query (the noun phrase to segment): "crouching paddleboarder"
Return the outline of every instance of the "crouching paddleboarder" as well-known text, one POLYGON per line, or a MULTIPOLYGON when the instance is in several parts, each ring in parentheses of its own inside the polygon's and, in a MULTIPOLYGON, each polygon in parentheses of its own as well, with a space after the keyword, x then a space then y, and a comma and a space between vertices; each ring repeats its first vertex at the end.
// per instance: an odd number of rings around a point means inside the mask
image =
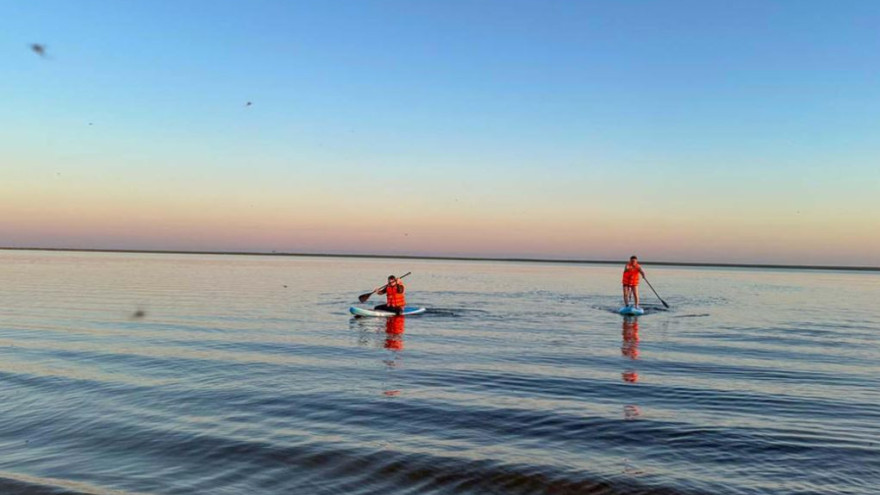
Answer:
POLYGON ((381 295, 386 295, 386 303, 375 307, 374 310, 393 312, 399 315, 403 313, 406 303, 404 294, 405 290, 405 286, 395 275, 389 275, 387 285, 376 289, 375 292, 381 295))

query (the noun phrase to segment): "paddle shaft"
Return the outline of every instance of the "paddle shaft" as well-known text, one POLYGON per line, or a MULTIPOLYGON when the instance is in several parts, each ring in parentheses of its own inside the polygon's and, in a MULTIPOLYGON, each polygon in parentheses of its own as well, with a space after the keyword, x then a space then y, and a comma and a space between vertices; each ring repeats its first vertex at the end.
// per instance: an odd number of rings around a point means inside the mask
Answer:
MULTIPOLYGON (((373 294, 383 289, 388 287, 388 284, 385 285, 374 290, 368 293, 363 294, 358 297, 359 301, 363 303, 364 302, 373 294)), ((407 272, 407 273, 397 278, 399 280, 411 274, 411 272, 407 272)))
POLYGON ((642 276, 645 281, 655 295, 660 301, 668 310, 669 306, 659 295, 647 279, 643 272, 642 276))

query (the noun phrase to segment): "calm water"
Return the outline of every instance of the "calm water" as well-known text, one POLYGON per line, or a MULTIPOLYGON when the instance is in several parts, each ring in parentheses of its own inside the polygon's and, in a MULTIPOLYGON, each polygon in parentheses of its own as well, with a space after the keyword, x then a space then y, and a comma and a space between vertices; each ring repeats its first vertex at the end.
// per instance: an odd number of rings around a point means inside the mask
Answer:
POLYGON ((635 321, 616 315, 621 266, 224 256, 7 252, 0 255, 0 493, 303 494, 601 493, 616 494, 876 494, 880 485, 880 275, 873 273, 732 269, 688 269, 645 266, 650 280, 673 309, 664 312, 644 283, 641 294, 652 310, 635 321), (389 274, 410 271, 408 301, 429 307, 427 314, 401 320, 351 319, 346 308, 389 274))

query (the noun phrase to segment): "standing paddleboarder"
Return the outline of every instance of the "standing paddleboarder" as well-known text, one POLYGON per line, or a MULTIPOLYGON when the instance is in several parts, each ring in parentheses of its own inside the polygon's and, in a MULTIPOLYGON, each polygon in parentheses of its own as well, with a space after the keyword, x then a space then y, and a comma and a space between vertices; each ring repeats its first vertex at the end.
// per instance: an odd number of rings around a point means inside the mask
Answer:
POLYGON ((638 291, 639 275, 645 275, 638 261, 637 257, 633 254, 625 267, 623 273, 622 281, 624 306, 630 306, 630 300, 633 300, 635 308, 639 308, 639 295, 638 291))

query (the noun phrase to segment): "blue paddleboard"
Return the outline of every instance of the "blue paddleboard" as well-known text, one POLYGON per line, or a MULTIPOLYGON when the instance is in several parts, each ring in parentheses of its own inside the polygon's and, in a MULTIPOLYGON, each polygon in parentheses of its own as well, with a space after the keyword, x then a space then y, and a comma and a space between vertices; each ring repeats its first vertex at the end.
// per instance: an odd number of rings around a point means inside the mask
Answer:
POLYGON ((643 308, 636 308, 633 306, 624 306, 619 309, 618 312, 623 315, 643 315, 645 312, 643 308))
MULTIPOLYGON (((350 306, 350 312, 356 316, 379 317, 388 317, 397 316, 396 313, 355 306, 350 306)), ((425 312, 427 308, 412 306, 405 306, 402 314, 403 316, 420 314, 425 312)))

